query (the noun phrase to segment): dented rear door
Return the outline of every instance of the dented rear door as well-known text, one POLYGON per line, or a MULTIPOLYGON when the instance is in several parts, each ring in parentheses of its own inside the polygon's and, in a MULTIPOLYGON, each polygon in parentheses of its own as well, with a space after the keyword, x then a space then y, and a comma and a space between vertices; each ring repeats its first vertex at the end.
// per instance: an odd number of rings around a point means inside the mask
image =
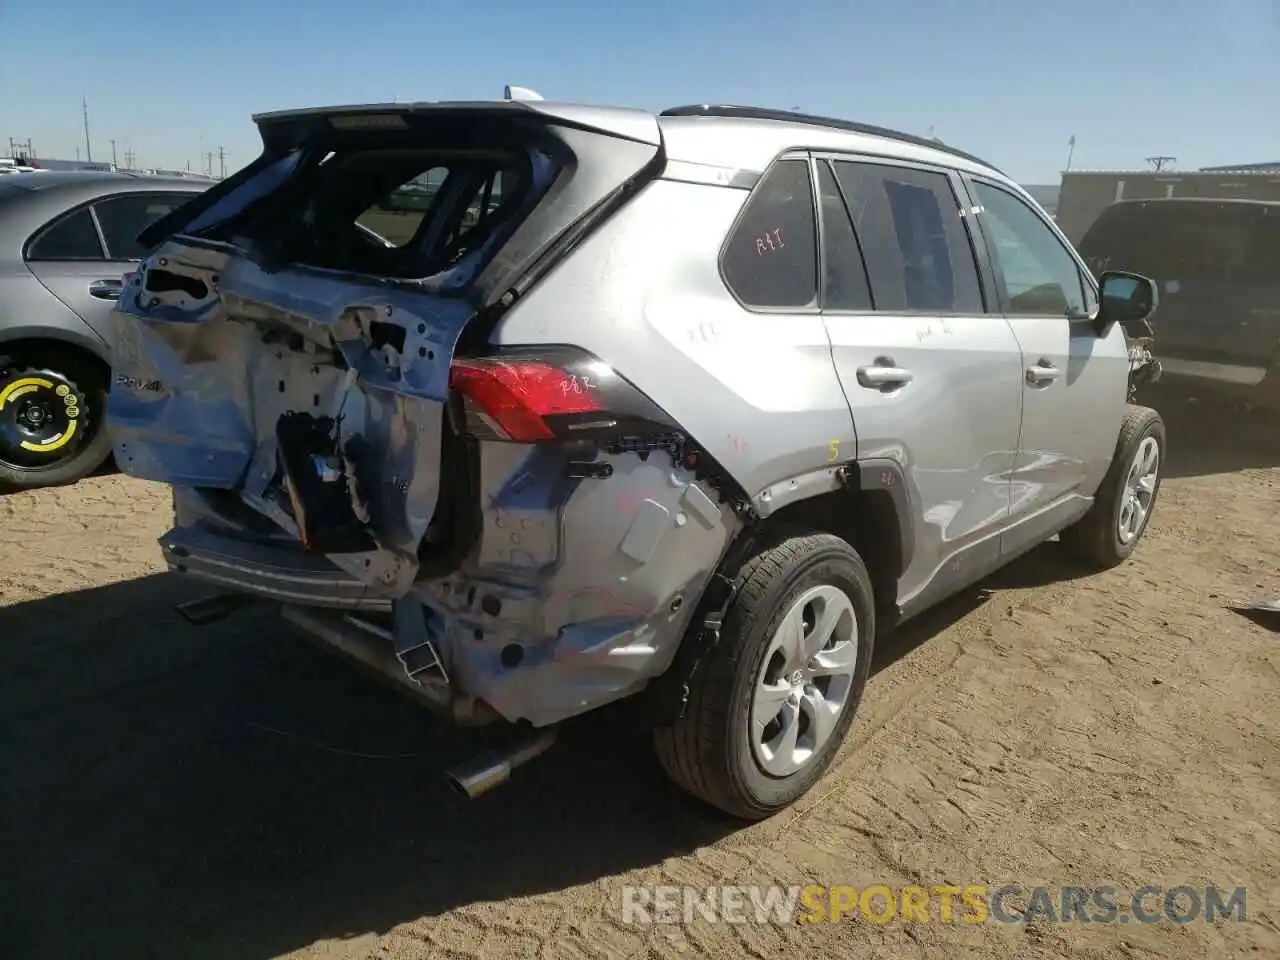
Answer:
POLYGON ((662 143, 655 121, 640 114, 599 115, 574 108, 503 103, 310 111, 261 117, 263 158, 153 226, 141 239, 159 247, 127 280, 115 314, 116 354, 108 417, 120 468, 132 476, 233 496, 313 553, 324 554, 382 595, 401 596, 418 575, 423 542, 441 503, 441 475, 450 469, 445 411, 451 363, 469 321, 536 267, 545 268, 562 239, 605 200, 650 169, 662 143), (345 219, 376 189, 380 216, 345 219), (407 190, 400 176, 438 155, 407 190), (443 165, 453 179, 427 174, 443 165), (500 176, 485 181, 490 160, 500 176))

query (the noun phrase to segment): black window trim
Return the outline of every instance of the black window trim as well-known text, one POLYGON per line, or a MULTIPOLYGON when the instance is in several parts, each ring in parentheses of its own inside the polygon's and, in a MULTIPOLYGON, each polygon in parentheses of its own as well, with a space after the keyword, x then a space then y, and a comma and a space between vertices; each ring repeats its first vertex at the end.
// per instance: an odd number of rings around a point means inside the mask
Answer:
POLYGON ((839 315, 869 312, 843 308, 828 307, 826 301, 828 290, 827 277, 826 220, 825 206, 822 202, 819 166, 825 167, 834 184, 857 250, 864 283, 874 312, 874 292, 871 287, 863 245, 854 228, 848 201, 841 188, 831 159, 815 154, 811 156, 810 176, 815 196, 815 208, 817 213, 819 282, 818 287, 819 310, 825 315, 839 315))
POLYGON ((107 259, 108 249, 102 231, 92 208, 97 199, 90 199, 61 212, 32 232, 23 244, 22 255, 24 263, 105 263, 112 262, 107 259), (33 248, 52 230, 86 210, 97 237, 101 253, 99 258, 38 258, 31 255, 33 248))
MULTIPOLYGON (((969 195, 964 185, 961 172, 956 169, 942 165, 861 151, 855 152, 828 149, 813 152, 813 158, 830 163, 841 161, 870 165, 899 167, 920 172, 944 175, 951 187, 959 215, 969 242, 970 252, 977 275, 981 308, 978 312, 943 312, 927 310, 879 310, 874 308, 874 287, 871 288, 873 310, 832 309, 824 312, 832 316, 874 317, 897 316, 912 318, 986 318, 1003 315, 992 313, 991 304, 997 298, 994 272, 988 258, 983 236, 977 233, 972 224, 971 204, 965 204, 969 195)), ((836 176, 836 182, 847 212, 849 203, 836 176)), ((863 242, 855 227, 854 235, 861 254, 863 242)))
MULTIPOLYGON (((1051 233, 1076 265, 1078 280, 1081 286, 1082 304, 1100 303, 1098 282, 1083 259, 1058 226, 1041 212, 1036 204, 997 179, 965 172, 961 178, 971 200, 972 219, 976 222, 987 246, 993 273, 994 287, 1002 315, 1007 317, 1032 316, 1053 319, 1047 315, 1027 315, 1010 312, 1005 286, 994 275, 995 255, 990 252, 993 242, 982 214, 982 205, 974 186, 979 183, 1007 194, 1023 204, 1051 233)), ((1072 324, 1089 322, 1096 313, 1096 307, 1093 312, 1078 316, 1063 315, 1063 319, 1072 324)))
POLYGON ((811 151, 801 148, 788 148, 764 165, 725 234, 717 256, 717 271, 723 285, 739 306, 746 312, 763 316, 821 316, 822 272, 822 248, 819 219, 820 215, 816 180, 814 174, 811 151), (804 162, 810 185, 811 200, 814 216, 815 273, 815 292, 809 304, 802 306, 773 307, 752 305, 745 302, 729 282, 725 272, 725 261, 730 245, 736 237, 739 226, 770 171, 780 162, 799 161, 804 162))

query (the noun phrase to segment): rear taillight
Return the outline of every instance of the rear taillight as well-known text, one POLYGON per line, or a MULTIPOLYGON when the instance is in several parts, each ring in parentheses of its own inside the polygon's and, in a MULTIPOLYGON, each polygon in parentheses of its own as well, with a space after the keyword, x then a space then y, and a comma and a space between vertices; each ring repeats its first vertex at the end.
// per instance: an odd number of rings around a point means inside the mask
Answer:
POLYGON ((673 430, 670 418, 609 365, 575 348, 554 347, 537 350, 504 351, 497 355, 477 358, 454 358, 449 378, 460 432, 479 439, 529 443, 622 436, 673 430))

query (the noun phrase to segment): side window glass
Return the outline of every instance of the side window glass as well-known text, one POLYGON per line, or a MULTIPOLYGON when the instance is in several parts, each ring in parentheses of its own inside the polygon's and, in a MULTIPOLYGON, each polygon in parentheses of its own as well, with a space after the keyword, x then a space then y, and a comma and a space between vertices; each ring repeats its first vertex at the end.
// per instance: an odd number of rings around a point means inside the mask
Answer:
POLYGON ((1280 213, 1272 213, 1270 208, 1263 208, 1255 223, 1255 229, 1252 237, 1245 277, 1246 281, 1265 283, 1271 278, 1280 276, 1280 213))
POLYGON ((104 256, 98 234, 87 207, 60 221, 40 235, 28 250, 28 259, 35 261, 68 260, 103 260, 104 256))
POLYGON ((108 250, 110 260, 142 260, 149 253, 137 240, 137 236, 150 225, 183 204, 190 197, 183 195, 138 193, 121 195, 98 202, 94 207, 108 250))
POLYGON ((1011 193, 975 180, 974 186, 982 217, 992 240, 992 257, 997 279, 1005 287, 1009 313, 1021 315, 1065 316, 1086 314, 1081 277, 1077 263, 1054 233, 1028 205, 1011 193))
POLYGON ((944 174, 892 166, 837 160, 836 175, 853 218, 854 229, 865 258, 875 310, 883 312, 916 311, 953 314, 984 312, 974 255, 949 178, 944 174))
POLYGON ((725 281, 743 302, 750 306, 780 308, 809 306, 814 302, 817 288, 817 255, 816 220, 808 161, 786 160, 775 163, 765 174, 749 198, 723 253, 722 266, 725 281))
POLYGON ((818 168, 818 178, 821 209, 821 226, 824 262, 823 293, 823 307, 830 310, 872 310, 872 301, 866 270, 847 209, 829 164, 823 161, 818 168))

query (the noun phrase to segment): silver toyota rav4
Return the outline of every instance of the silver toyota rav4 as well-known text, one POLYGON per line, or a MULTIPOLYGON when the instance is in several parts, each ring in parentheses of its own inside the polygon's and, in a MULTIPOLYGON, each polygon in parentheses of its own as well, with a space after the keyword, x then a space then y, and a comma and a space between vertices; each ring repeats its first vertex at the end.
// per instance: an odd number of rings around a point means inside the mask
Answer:
POLYGON ((1124 326, 1144 323, 1157 304, 1152 282, 1130 273, 1094 277, 1040 207, 995 167, 941 143, 863 124, 741 107, 684 107, 659 113, 555 103, 509 90, 503 101, 348 106, 257 115, 263 146, 258 160, 159 221, 140 238, 157 251, 124 281, 108 418, 124 472, 173 485, 175 523, 160 544, 173 571, 280 603, 291 622, 406 686, 457 723, 510 723, 512 746, 450 772, 453 784, 475 797, 552 743, 559 722, 626 697, 651 731, 663 766, 681 787, 740 818, 763 818, 803 795, 832 763, 865 690, 876 636, 1056 535, 1079 558, 1103 568, 1128 558, 1146 527, 1159 487, 1166 432, 1158 413, 1129 403, 1135 357, 1124 326))

